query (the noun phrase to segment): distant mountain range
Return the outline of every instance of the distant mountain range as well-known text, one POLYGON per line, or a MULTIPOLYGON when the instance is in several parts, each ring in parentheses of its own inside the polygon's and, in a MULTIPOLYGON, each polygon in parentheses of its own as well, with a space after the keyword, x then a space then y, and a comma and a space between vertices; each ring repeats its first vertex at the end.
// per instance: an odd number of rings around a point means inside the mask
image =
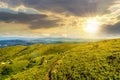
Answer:
POLYGON ((22 45, 25 45, 26 46, 39 43, 44 44, 51 44, 55 43, 53 44, 58 43, 83 43, 87 42, 96 41, 92 39, 80 39, 66 38, 46 38, 32 39, 27 39, 23 38, 25 39, 16 39, 10 40, 12 39, 8 40, 10 39, 4 40, 0 40, 0 48, 8 46, 22 45))
POLYGON ((22 45, 31 45, 32 43, 22 40, 1 40, 0 43, 0 48, 9 46, 22 45))

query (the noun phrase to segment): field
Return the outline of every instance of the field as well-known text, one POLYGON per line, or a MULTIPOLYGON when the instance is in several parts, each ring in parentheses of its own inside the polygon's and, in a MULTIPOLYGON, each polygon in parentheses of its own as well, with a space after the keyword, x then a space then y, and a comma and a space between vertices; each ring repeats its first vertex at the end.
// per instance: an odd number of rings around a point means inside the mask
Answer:
POLYGON ((107 40, 95 42, 81 44, 75 43, 71 43, 51 44, 37 44, 29 46, 22 46, 22 45, 10 47, 2 48, 0 50, 0 80, 120 80, 120 39, 113 39, 111 40, 107 40))

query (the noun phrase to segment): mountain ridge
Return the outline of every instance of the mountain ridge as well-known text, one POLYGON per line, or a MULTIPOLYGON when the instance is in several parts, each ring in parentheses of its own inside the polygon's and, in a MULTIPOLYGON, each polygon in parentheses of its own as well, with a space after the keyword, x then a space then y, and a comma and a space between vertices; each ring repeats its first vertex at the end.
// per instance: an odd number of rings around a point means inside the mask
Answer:
POLYGON ((27 38, 20 38, 16 39, 18 38, 14 39, 9 39, 9 38, 5 40, 3 39, 4 40, 0 40, 0 45, 1 49, 3 47, 11 46, 22 45, 28 46, 34 44, 40 43, 41 44, 53 44, 66 43, 83 43, 97 41, 99 40, 95 39, 87 39, 73 38, 41 38, 33 39, 29 38, 31 39, 27 38))

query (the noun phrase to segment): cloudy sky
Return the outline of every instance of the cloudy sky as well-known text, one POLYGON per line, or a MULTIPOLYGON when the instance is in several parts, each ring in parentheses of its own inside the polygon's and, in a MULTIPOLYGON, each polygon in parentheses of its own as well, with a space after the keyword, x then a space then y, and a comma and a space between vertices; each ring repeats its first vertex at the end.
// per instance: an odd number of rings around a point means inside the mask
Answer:
POLYGON ((120 0, 0 0, 0 36, 7 37, 67 37, 76 38, 103 37, 120 37, 120 0))

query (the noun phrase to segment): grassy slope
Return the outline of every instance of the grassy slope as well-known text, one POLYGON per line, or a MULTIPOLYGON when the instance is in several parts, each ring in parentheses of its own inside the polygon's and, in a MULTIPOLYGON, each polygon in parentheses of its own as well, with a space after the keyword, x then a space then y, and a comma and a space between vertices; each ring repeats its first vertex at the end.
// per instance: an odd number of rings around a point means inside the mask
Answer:
POLYGON ((4 48, 0 49, 0 80, 46 80, 120 80, 120 39, 115 39, 117 40, 109 40, 91 43, 83 44, 66 44, 68 43, 62 44, 50 44, 46 45, 40 44, 33 45, 28 47, 24 46, 17 46, 4 48))

